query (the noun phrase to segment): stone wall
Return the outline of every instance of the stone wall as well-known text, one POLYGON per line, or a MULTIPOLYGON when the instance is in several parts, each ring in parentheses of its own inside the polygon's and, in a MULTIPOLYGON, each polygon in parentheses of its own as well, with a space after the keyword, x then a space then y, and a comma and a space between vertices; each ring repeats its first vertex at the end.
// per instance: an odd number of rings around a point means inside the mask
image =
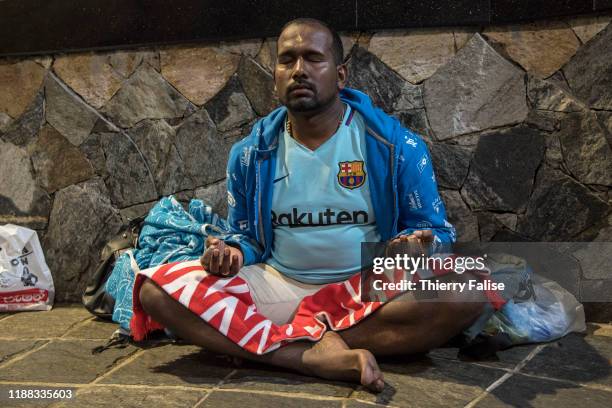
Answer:
MULTIPOLYGON (((0 223, 15 223, 38 229, 56 283, 58 301, 77 301, 88 277, 96 265, 100 248, 128 218, 145 213, 160 196, 174 194, 180 199, 203 198, 225 216, 225 168, 229 146, 248 132, 254 122, 277 106, 271 74, 275 57, 275 39, 205 44, 0 60, 0 223)), ((442 195, 461 240, 612 241, 611 193, 612 179, 612 14, 512 26, 347 33, 343 35, 350 73, 349 85, 367 92, 380 107, 423 135, 430 145, 442 195)), ((611 292, 612 280, 599 276, 583 287, 601 294, 611 292)))

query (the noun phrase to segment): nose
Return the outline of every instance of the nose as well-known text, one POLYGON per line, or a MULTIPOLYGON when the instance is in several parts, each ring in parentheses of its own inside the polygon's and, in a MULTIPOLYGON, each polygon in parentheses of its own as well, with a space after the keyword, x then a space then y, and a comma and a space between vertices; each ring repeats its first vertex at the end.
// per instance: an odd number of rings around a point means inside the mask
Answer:
POLYGON ((304 57, 298 57, 295 63, 292 75, 293 78, 306 76, 305 69, 304 71, 305 66, 305 62, 303 58, 304 57))

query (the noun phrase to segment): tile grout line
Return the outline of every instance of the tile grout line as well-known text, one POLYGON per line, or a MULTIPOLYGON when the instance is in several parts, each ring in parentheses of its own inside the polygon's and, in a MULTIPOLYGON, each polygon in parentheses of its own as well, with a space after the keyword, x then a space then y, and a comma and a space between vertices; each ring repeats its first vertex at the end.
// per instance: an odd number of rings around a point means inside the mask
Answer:
POLYGON ((464 406, 464 408, 472 408, 474 407, 494 390, 520 371, 523 367, 545 348, 548 345, 539 345, 533 350, 510 371, 506 373, 487 387, 481 394, 464 406))
POLYGON ((193 408, 197 408, 201 406, 201 404, 205 402, 205 400, 209 398, 215 390, 218 390, 220 386, 222 386, 226 380, 232 377, 237 371, 237 369, 234 369, 224 377, 208 392, 198 401, 196 403, 193 407, 193 408))
POLYGON ((112 367, 107 371, 91 381, 88 385, 94 385, 99 383, 100 381, 116 371, 121 368, 135 360, 143 354, 145 353, 146 349, 140 349, 135 352, 112 367))
POLYGON ((35 337, 31 338, 15 337, 4 337, 0 336, 0 341, 23 341, 27 340, 42 341, 73 341, 77 340, 94 341, 104 341, 108 340, 108 337, 102 338, 95 338, 73 337, 35 337))
POLYGON ((0 381, 0 385, 20 385, 25 386, 58 387, 66 387, 82 389, 85 388, 102 388, 106 387, 117 388, 142 389, 178 390, 183 391, 209 391, 211 388, 203 387, 184 386, 176 385, 160 385, 138 384, 129 384, 107 383, 102 384, 80 383, 43 382, 37 381, 26 382, 22 381, 0 381))
POLYGON ((571 385, 583 388, 600 390, 608 392, 612 392, 612 387, 601 384, 594 384, 582 383, 569 380, 562 379, 551 377, 542 376, 528 373, 519 372, 518 374, 526 377, 556 382, 567 384, 571 384, 571 385))
POLYGON ((392 408, 401 408, 401 407, 393 405, 386 404, 382 404, 370 401, 364 400, 358 399, 360 398, 357 398, 353 399, 349 399, 346 401, 356 401, 360 403, 377 407, 392 408))
POLYGON ((78 322, 76 322, 66 329, 65 333, 61 336, 58 338, 66 338, 69 333, 74 330, 82 326, 83 326, 89 322, 93 321, 94 318, 95 320, 95 316, 91 316, 78 322))
POLYGON ((3 369, 11 365, 16 362, 20 361, 30 355, 44 348, 52 342, 48 340, 44 343, 36 347, 34 347, 22 353, 17 354, 15 357, 8 360, 1 364, 0 365, 0 369, 3 369))
POLYGON ((213 391, 222 392, 226 392, 240 394, 255 394, 268 395, 279 396, 287 398, 299 398, 312 400, 319 401, 343 401, 346 397, 326 396, 320 396, 312 394, 296 392, 294 393, 288 393, 276 391, 266 390, 244 389, 218 389, 214 388, 210 390, 212 394, 213 391))

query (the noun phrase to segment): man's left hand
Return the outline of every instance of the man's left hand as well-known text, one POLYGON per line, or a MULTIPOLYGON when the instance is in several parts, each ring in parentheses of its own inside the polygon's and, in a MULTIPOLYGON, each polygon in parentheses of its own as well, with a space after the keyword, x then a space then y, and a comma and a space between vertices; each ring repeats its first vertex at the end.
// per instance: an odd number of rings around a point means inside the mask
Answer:
POLYGON ((402 235, 392 240, 388 246, 388 252, 392 254, 405 253, 410 256, 419 256, 423 254, 427 255, 430 244, 434 241, 434 236, 432 230, 418 230, 408 235, 402 235))

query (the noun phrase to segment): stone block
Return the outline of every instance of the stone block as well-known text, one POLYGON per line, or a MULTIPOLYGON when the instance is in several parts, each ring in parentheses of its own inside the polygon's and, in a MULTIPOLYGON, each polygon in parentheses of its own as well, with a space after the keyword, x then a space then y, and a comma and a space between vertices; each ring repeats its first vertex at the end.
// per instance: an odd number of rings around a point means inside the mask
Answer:
POLYGON ((348 86, 359 90, 367 94, 371 97, 374 104, 388 113, 423 108, 423 99, 420 87, 409 83, 380 61, 377 57, 360 47, 356 47, 347 65, 349 71, 348 86))
POLYGON ((205 187, 199 188, 194 191, 194 198, 202 200, 206 204, 210 205, 215 212, 225 219, 227 216, 227 192, 226 181, 224 180, 205 187))
POLYGON ((593 113, 575 113, 567 115, 561 122, 558 134, 561 145, 565 163, 570 172, 581 182, 587 184, 594 184, 606 186, 612 186, 612 150, 608 141, 607 133, 593 113))
POLYGON ((104 176, 111 200, 116 206, 121 208, 140 203, 156 200, 159 196, 153 173, 148 164, 144 155, 130 135, 123 131, 118 133, 113 132, 95 133, 89 136, 81 147, 98 174, 104 176))
POLYGON ((476 217, 462 199, 460 194, 458 191, 450 190, 441 190, 440 194, 445 204, 448 219, 455 228, 456 232, 457 241, 462 242, 472 242, 479 241, 478 224, 476 217))
POLYGON ((142 216, 146 216, 150 210, 158 201, 153 201, 146 203, 133 205, 133 206, 125 208, 119 210, 122 219, 125 224, 129 223, 129 221, 142 216))
MULTIPOLYGON (((243 88, 246 95, 257 115, 261 116, 265 116, 280 105, 274 86, 274 81, 273 76, 264 69, 256 62, 253 59, 244 57, 241 61, 238 68, 238 75, 243 88)), ((250 112, 250 106, 247 111, 250 112)))
POLYGON ((571 93, 556 81, 552 80, 541 80, 533 76, 529 76, 528 87, 528 97, 530 101, 535 109, 559 112, 581 112, 584 108, 583 104, 577 100, 571 93))
POLYGON ((275 68, 277 51, 277 38, 267 38, 264 42, 260 50, 255 59, 259 64, 269 72, 273 73, 275 68))
POLYGON ((210 100, 206 103, 205 108, 215 123, 219 131, 222 132, 241 126, 249 122, 255 117, 255 113, 251 107, 237 76, 232 76, 222 90, 210 100))
POLYGON ((241 368, 226 381, 221 387, 221 389, 233 389, 248 390, 267 391, 276 393, 283 392, 290 393, 299 390, 300 393, 304 393, 321 396, 341 397, 348 397, 357 386, 356 384, 334 381, 328 381, 316 378, 292 373, 285 370, 262 366, 258 367, 254 364, 249 364, 250 368, 241 368))
POLYGON ((571 381, 575 383, 594 385, 602 385, 608 387, 612 384, 612 374, 610 370, 610 359, 612 355, 612 338, 599 336, 586 336, 575 334, 571 334, 546 347, 530 361, 526 365, 520 372, 524 373, 561 380, 571 381))
POLYGON ((111 206, 106 187, 102 181, 96 178, 77 185, 73 185, 58 191, 55 195, 51 217, 47 232, 42 243, 47 263, 52 274, 56 291, 56 301, 80 301, 88 279, 98 265, 101 250, 111 237, 117 234, 122 224, 117 210, 111 206))
POLYGON ((485 30, 484 35, 502 47, 505 53, 524 68, 528 72, 539 78, 547 78, 564 65, 575 53, 581 44, 572 30, 567 24, 556 22, 539 22, 528 24, 492 27, 485 30))
POLYGON ((540 170, 536 179, 536 185, 527 205, 526 214, 518 220, 518 232, 538 240, 547 241, 571 241, 574 236, 602 219, 609 211, 609 205, 594 195, 585 187, 559 171, 543 166, 540 170))
POLYGON ((263 41, 259 39, 252 39, 248 40, 244 40, 230 41, 222 41, 218 44, 220 49, 229 53, 240 55, 243 55, 251 57, 255 57, 259 52, 262 46, 263 41))
POLYGON ((513 231, 516 229, 517 218, 516 214, 510 213, 506 213, 500 214, 481 211, 476 214, 478 222, 478 229, 481 242, 497 241, 499 237, 508 232, 508 230, 513 231))
POLYGON ((48 221, 50 206, 50 200, 45 191, 38 186, 31 165, 30 157, 26 150, 10 143, 6 143, 0 140, 0 185, 2 189, 0 196, 0 224, 11 223, 32 228, 44 228, 48 221))
POLYGON ((545 143, 544 137, 536 130, 526 127, 516 127, 510 129, 493 132, 480 137, 471 163, 470 170, 462 190, 468 204, 472 209, 506 211, 517 211, 525 207, 529 198, 533 185, 535 172, 544 157, 545 143))
MULTIPOLYGON (((580 282, 581 287, 580 290, 580 301, 585 302, 603 303, 612 304, 612 277, 607 269, 606 271, 602 271, 606 278, 590 280, 584 280, 580 282)), ((609 310, 609 315, 612 315, 612 310, 609 310)))
POLYGON ((111 348, 93 356, 91 351, 94 347, 103 345, 105 341, 79 340, 52 341, 44 347, 32 353, 26 359, 22 359, 4 367, 0 375, 0 381, 48 382, 50 380, 54 382, 61 383, 86 384, 105 372, 120 359, 124 358, 135 352, 137 348, 130 346, 122 349, 116 348, 111 348), (61 366, 65 369, 57 369, 61 366))
POLYGON ((609 57, 612 53, 612 26, 611 24, 594 38, 578 50, 574 57, 573 57, 562 70, 568 82, 570 87, 577 97, 586 103, 593 109, 612 110, 612 59, 609 57))
POLYGON ((340 400, 307 399, 293 396, 289 396, 257 394, 224 392, 220 391, 214 391, 204 402, 202 407, 217 408, 215 407, 234 408, 243 408, 246 400, 251 408, 285 407, 324 408, 339 408, 343 405, 340 400))
POLYGON ((16 339, 39 339, 59 337, 65 334, 68 329, 92 316, 81 306, 76 307, 60 305, 49 311, 21 312, 6 320, 0 321, 0 330, 4 337, 16 339))
POLYGON ((516 123, 523 121, 528 112, 526 101, 523 72, 496 52, 479 34, 475 34, 450 62, 437 70, 435 74, 425 81, 423 95, 431 127, 438 139, 443 140, 464 134, 516 123))
POLYGON ((111 68, 107 54, 87 52, 89 53, 67 54, 56 57, 53 66, 53 70, 64 82, 84 99, 88 104, 97 109, 102 108, 113 96, 120 89, 123 77, 111 68))
POLYGON ((496 352, 494 356, 489 357, 482 359, 469 359, 468 357, 459 355, 459 349, 454 347, 434 349, 430 351, 428 355, 435 358, 441 358, 460 362, 480 365, 500 369, 505 369, 512 370, 520 363, 535 349, 536 345, 523 345, 496 352))
MULTIPOLYGON (((176 135, 175 130, 163 120, 144 120, 127 132, 138 147, 139 151, 143 154, 144 158, 153 178, 157 195, 169 195, 175 192, 192 187, 191 183, 185 178, 185 167, 182 159, 175 145, 176 135)), ((123 171, 128 172, 132 163, 128 162, 123 162, 124 167, 123 171)), ((208 157, 201 157, 200 160, 208 160, 208 157)))
POLYGON ((166 49, 160 52, 161 66, 161 73, 178 91, 193 103, 200 106, 207 102, 223 88, 228 80, 236 71, 241 57, 212 45, 210 46, 186 47, 178 47, 166 49))
POLYGON ((124 78, 131 76, 134 72, 142 63, 146 63, 158 71, 160 70, 159 52, 153 51, 148 51, 144 50, 140 51, 122 50, 118 50, 108 55, 108 61, 111 67, 124 78))
POLYGON ((145 119, 170 119, 182 117, 189 105, 189 101, 162 78, 160 74, 147 64, 139 68, 122 86, 106 105, 103 110, 117 125, 123 128, 131 127, 145 119))
POLYGON ((35 140, 44 121, 45 112, 43 92, 41 90, 34 98, 23 114, 17 119, 6 124, 4 131, 4 134, 1 135, 1 139, 19 146, 26 146, 35 140))
POLYGON ((45 83, 46 109, 46 120, 75 146, 79 146, 92 130, 98 118, 96 112, 60 84, 55 76, 49 75, 45 83))
POLYGON ((471 157, 471 153, 470 149, 460 146, 437 143, 431 144, 430 151, 438 184, 444 188, 457 189, 461 188, 468 173, 471 157))
POLYGON ((37 179, 42 187, 49 193, 52 193, 67 186, 88 180, 94 175, 92 167, 83 153, 74 145, 70 142, 54 128, 46 124, 41 130, 38 138, 32 147, 32 163, 37 175, 37 179))
POLYGON ((197 387, 210 387, 215 385, 235 369, 228 361, 220 356, 205 351, 199 347, 193 346, 164 345, 147 350, 137 358, 102 380, 103 384, 136 384, 153 386, 158 385, 175 385, 197 387))
POLYGON ((15 356, 39 346, 43 344, 43 341, 32 340, 14 339, 6 340, 2 339, 4 340, 0 340, 0 364, 11 359, 15 356))
POLYGON ((33 61, 29 60, 15 62, 7 61, 0 64, 0 89, 2 89, 0 96, 0 111, 15 119, 19 118, 31 104, 38 93, 42 85, 45 73, 45 69, 33 61))
POLYGON ((452 31, 437 29, 427 29, 392 31, 379 31, 371 38, 368 51, 374 54, 383 62, 406 80, 413 84, 419 83, 433 75, 438 68, 449 62, 455 53, 455 38, 452 31))
POLYGON ((199 186, 205 186, 225 178, 226 168, 231 142, 223 139, 218 133, 214 123, 205 109, 201 109, 187 118, 176 130, 175 145, 184 163, 186 173, 192 181, 194 187, 199 186))
POLYGON ((93 317, 86 321, 77 325, 70 329, 65 334, 66 338, 84 340, 108 340, 118 327, 116 323, 97 319, 93 317))
POLYGON ((543 408, 547 407, 570 408, 578 406, 607 408, 612 397, 612 392, 598 389, 585 388, 575 384, 525 376, 518 374, 512 377, 495 389, 487 396, 474 405, 479 408, 524 407, 543 408))
POLYGON ((403 362, 400 358, 394 357, 392 363, 379 362, 384 375, 386 385, 384 390, 378 394, 373 394, 360 390, 353 393, 350 397, 369 402, 393 406, 428 406, 433 407, 464 406, 478 396, 491 384, 506 373, 500 370, 478 366, 471 364, 440 359, 424 359, 420 361, 403 362))
POLYGON ((404 127, 410 129, 421 136, 425 139, 431 141, 433 137, 430 130, 429 125, 427 118, 425 109, 413 109, 406 111, 398 112, 394 112, 394 114, 398 119, 404 127))
POLYGON ((609 24, 612 19, 611 15, 599 15, 597 16, 581 16, 570 19, 568 22, 575 33, 582 43, 586 43, 589 41, 609 24))
POLYGON ((145 389, 137 389, 110 386, 106 387, 95 387, 79 389, 74 398, 70 400, 61 401, 52 407, 57 408, 104 408, 110 406, 125 408, 166 407, 170 408, 193 407, 206 396, 206 391, 188 390, 164 389, 158 390, 149 388, 145 389))

